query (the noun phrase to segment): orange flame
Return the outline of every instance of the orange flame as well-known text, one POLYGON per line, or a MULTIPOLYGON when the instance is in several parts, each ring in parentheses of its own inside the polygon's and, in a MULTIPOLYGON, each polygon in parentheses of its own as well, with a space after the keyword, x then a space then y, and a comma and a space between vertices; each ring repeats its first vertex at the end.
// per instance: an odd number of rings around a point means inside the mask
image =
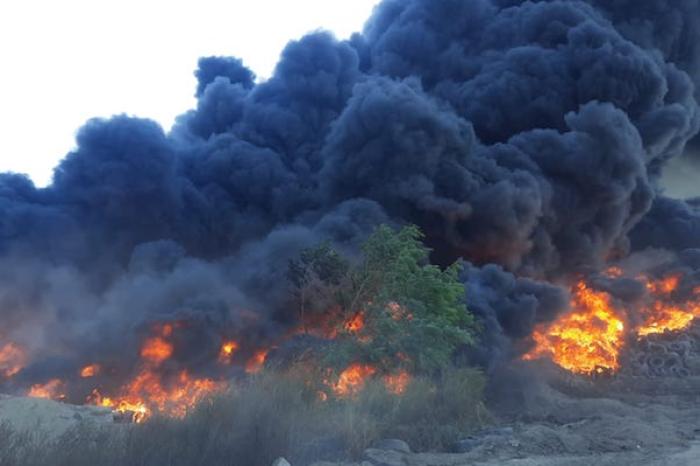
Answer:
POLYGON ((689 327, 695 318, 695 313, 687 311, 679 307, 666 305, 658 302, 654 304, 653 312, 637 330, 637 335, 640 337, 656 334, 679 331, 683 330, 689 327))
POLYGON ((240 348, 238 343, 234 341, 229 341, 223 343, 220 350, 218 359, 220 363, 226 364, 230 364, 234 353, 240 348))
POLYGON ((337 397, 352 397, 357 395, 364 387, 368 378, 372 376, 376 373, 376 369, 373 366, 357 363, 350 366, 341 373, 337 382, 331 385, 331 388, 337 397))
POLYGON ((646 287, 648 291, 657 296, 660 295, 669 295, 673 293, 678 287, 680 280, 679 276, 673 275, 675 276, 670 276, 658 281, 651 281, 647 279, 643 279, 646 281, 646 287))
POLYGON ((252 374, 260 372, 264 366, 269 350, 263 349, 255 352, 253 356, 246 362, 245 373, 252 374))
POLYGON ((141 357, 154 363, 160 363, 168 359, 172 356, 174 348, 171 344, 161 337, 154 337, 146 340, 141 350, 141 357))
MULTIPOLYGON (((161 335, 147 339, 141 350, 143 361, 141 369, 134 379, 121 389, 119 394, 113 397, 105 397, 97 390, 93 390, 87 401, 93 404, 112 408, 116 412, 131 413, 133 422, 141 422, 147 419, 155 411, 174 417, 184 417, 188 411, 204 398, 227 387, 226 382, 219 382, 206 378, 192 378, 186 370, 179 371, 175 380, 164 379, 161 373, 161 364, 172 356, 175 347, 167 339, 172 336, 173 326, 168 323, 157 329, 161 335)), ((230 345, 230 354, 236 350, 230 345)))
POLYGON ((7 378, 11 378, 23 369, 27 361, 27 356, 23 349, 19 346, 13 343, 8 343, 0 348, 0 376, 7 378))
POLYGON ((33 384, 27 394, 28 397, 52 399, 60 399, 65 398, 65 394, 62 392, 64 384, 60 379, 53 379, 43 384, 33 384))
POLYGON ((132 422, 139 423, 143 422, 150 415, 150 411, 143 402, 131 403, 127 400, 122 399, 117 403, 112 399, 108 397, 103 397, 98 389, 94 389, 86 401, 91 404, 108 408, 110 408, 115 412, 123 414, 130 413, 132 422))
POLYGON ((663 301, 676 291, 680 282, 680 276, 674 275, 655 282, 643 277, 648 292, 651 296, 652 303, 641 312, 646 316, 643 322, 637 329, 637 336, 642 337, 655 334, 680 331, 689 327, 697 316, 700 316, 700 306, 693 301, 677 304, 668 304, 663 301))
POLYGON ((579 282, 575 288, 572 303, 573 311, 548 326, 536 329, 532 336, 536 344, 534 349, 525 355, 524 359, 529 360, 549 356, 559 366, 576 373, 588 374, 614 371, 619 368, 618 356, 624 342, 624 322, 617 314, 606 293, 592 290, 583 282, 579 282))
POLYGON ((358 312, 350 319, 346 322, 344 326, 345 330, 351 333, 356 333, 360 331, 364 328, 365 324, 364 319, 364 315, 362 312, 358 312))
POLYGON ((83 378, 88 378, 93 377, 99 374, 101 370, 101 366, 98 364, 92 364, 82 368, 80 372, 80 376, 83 378))
POLYGON ((183 418, 190 409, 203 399, 226 388, 226 383, 207 379, 192 378, 187 371, 183 370, 178 374, 176 379, 166 386, 157 373, 149 370, 143 370, 122 390, 122 394, 115 397, 103 397, 96 389, 88 399, 90 403, 111 408, 118 412, 125 413, 130 412, 134 422, 141 422, 148 418, 155 411, 173 417, 183 418))

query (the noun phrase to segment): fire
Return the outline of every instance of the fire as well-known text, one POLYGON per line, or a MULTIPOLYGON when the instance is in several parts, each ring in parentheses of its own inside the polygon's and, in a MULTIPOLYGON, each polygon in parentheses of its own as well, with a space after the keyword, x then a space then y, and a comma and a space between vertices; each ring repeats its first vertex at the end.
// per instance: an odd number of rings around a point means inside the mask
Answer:
POLYGON ((658 302, 654 304, 652 313, 637 330, 637 336, 642 337, 650 335, 683 330, 689 327, 695 318, 695 314, 687 311, 679 307, 664 305, 658 302))
POLYGON ((617 370, 619 366, 618 357, 624 342, 624 322, 611 304, 609 294, 590 289, 584 282, 579 282, 574 291, 572 302, 573 311, 550 325, 536 329, 533 335, 536 347, 523 357, 528 360, 549 356, 560 366, 575 373, 590 374, 617 370))
POLYGON ((23 369, 27 361, 27 356, 23 349, 19 346, 13 343, 8 343, 0 348, 0 377, 11 378, 23 369))
POLYGON ((123 414, 130 413, 131 415, 131 420, 136 423, 140 423, 147 419, 150 414, 150 411, 144 403, 140 402, 133 404, 126 400, 120 400, 119 403, 115 403, 111 398, 102 396, 98 389, 94 389, 86 401, 91 404, 108 408, 110 408, 115 412, 123 414))
POLYGON ((364 314, 361 312, 359 312, 346 322, 344 326, 345 330, 351 333, 356 333, 360 331, 364 328, 365 324, 364 319, 364 314))
POLYGON ((402 395, 406 390, 411 380, 411 375, 406 371, 401 371, 397 373, 384 376, 383 380, 386 387, 389 392, 398 395, 402 395))
POLYGON ((230 364, 233 354, 240 348, 238 343, 234 341, 229 341, 223 343, 220 350, 218 359, 220 363, 226 364, 230 364))
MULTIPOLYGON (((536 344, 534 349, 522 358, 528 360, 547 356, 560 366, 573 372, 585 374, 600 372, 613 372, 619 369, 618 358, 626 337, 625 331, 629 331, 630 337, 643 338, 653 334, 682 331, 690 326, 696 317, 700 317, 700 304, 696 303, 697 290, 693 290, 693 296, 686 301, 676 302, 681 279, 680 275, 670 275, 657 280, 642 276, 635 278, 644 284, 648 294, 642 303, 637 303, 634 312, 642 317, 641 323, 628 329, 624 325, 625 309, 617 309, 613 306, 607 293, 592 290, 583 282, 578 283, 573 293, 572 307, 574 311, 547 326, 541 326, 532 334, 536 344)), ((612 278, 622 276, 623 272, 616 268, 611 268, 605 273, 612 278)))
POLYGON ((146 369, 139 373, 130 383, 123 387, 119 395, 114 397, 103 397, 97 389, 89 396, 87 401, 92 404, 111 408, 115 411, 122 413, 131 413, 133 422, 141 422, 147 419, 155 411, 168 416, 181 418, 200 401, 213 394, 224 390, 227 386, 225 382, 219 382, 206 378, 194 378, 185 370, 180 371, 173 381, 164 382, 160 375, 153 371, 146 369))
POLYGON ((644 321, 637 329, 637 337, 644 337, 653 334, 681 331, 689 327, 697 316, 700 316, 700 307, 692 299, 690 302, 669 304, 664 301, 676 291, 680 283, 680 276, 674 275, 655 282, 643 277, 647 290, 651 297, 651 303, 647 308, 643 309, 644 321))
POLYGON ((63 393, 64 383, 59 379, 53 379, 43 384, 33 384, 27 394, 28 397, 52 399, 60 399, 65 398, 65 394, 63 393))
MULTIPOLYGON (((171 358, 175 347, 168 339, 172 336, 173 326, 169 323, 155 329, 159 335, 147 339, 141 349, 142 364, 139 371, 133 379, 121 388, 116 396, 103 396, 96 388, 87 399, 89 403, 111 408, 119 413, 131 413, 133 422, 142 422, 152 415, 155 411, 171 417, 182 417, 201 400, 214 393, 225 389, 228 384, 207 378, 193 378, 187 370, 182 370, 174 374, 169 374, 162 369, 163 362, 171 358)), ((229 342, 222 346, 223 355, 231 356, 238 347, 235 343, 229 342)))
POLYGON ((679 276, 673 275, 675 276, 670 276, 658 281, 652 281, 645 279, 646 283, 646 287, 648 291, 654 295, 669 295, 673 293, 678 287, 680 280, 679 276))
POLYGON ((245 368, 245 373, 252 374, 260 372, 264 366, 269 350, 265 349, 261 349, 263 350, 256 351, 252 357, 247 361, 245 368))
POLYGON ((155 363, 160 363, 168 359, 172 356, 174 350, 172 345, 164 339, 160 337, 155 337, 147 340, 141 350, 141 357, 155 363))
POLYGON ((341 373, 337 382, 331 385, 331 388, 336 396, 341 397, 351 397, 357 395, 364 387, 368 378, 372 376, 376 373, 376 369, 373 366, 357 363, 350 366, 341 373))
POLYGON ((127 410, 137 412, 144 411, 144 419, 155 409, 164 414, 174 417, 184 417, 188 410, 195 406, 200 400, 223 388, 222 384, 209 379, 201 379, 193 378, 183 369, 169 387, 164 386, 161 379, 156 373, 149 371, 142 371, 125 389, 125 393, 113 403, 121 411, 127 410), (137 406, 138 410, 130 409, 137 406))
POLYGON ((97 375, 101 372, 101 366, 98 364, 92 364, 82 368, 80 372, 80 376, 83 378, 89 378, 93 377, 97 375))

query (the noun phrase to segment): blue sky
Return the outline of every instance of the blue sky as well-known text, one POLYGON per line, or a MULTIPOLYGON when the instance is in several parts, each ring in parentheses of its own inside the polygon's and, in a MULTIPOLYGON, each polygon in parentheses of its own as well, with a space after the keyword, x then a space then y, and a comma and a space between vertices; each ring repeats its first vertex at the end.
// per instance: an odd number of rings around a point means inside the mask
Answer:
POLYGON ((0 56, 3 61, 0 88, 0 171, 27 172, 38 185, 48 184, 54 166, 73 146, 75 132, 87 118, 122 113, 153 118, 168 129, 175 116, 194 106, 195 79, 193 73, 198 57, 208 55, 233 55, 239 57, 263 79, 270 75, 279 54, 287 42, 315 29, 328 29, 342 39, 360 29, 379 0, 258 0, 254 2, 234 0, 165 1, 161 0, 14 0, 0 3, 0 56))

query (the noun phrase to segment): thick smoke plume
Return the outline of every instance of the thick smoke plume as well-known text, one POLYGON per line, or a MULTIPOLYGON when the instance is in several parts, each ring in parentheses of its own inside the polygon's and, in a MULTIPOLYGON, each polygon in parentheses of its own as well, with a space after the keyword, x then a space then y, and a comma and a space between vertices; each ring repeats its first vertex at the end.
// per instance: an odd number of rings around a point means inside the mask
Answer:
POLYGON ((204 373, 227 336, 254 343, 271 342, 296 322, 285 279, 287 262, 303 248, 329 238, 338 249, 352 254, 377 224, 415 223, 423 229, 438 264, 464 259, 466 300, 487 331, 477 352, 484 363, 510 357, 518 341, 528 336, 536 323, 548 321, 566 308, 568 278, 602 269, 608 262, 651 247, 676 251, 700 248, 700 208, 695 203, 668 199, 657 185, 662 167, 682 155, 700 127, 700 0, 650 0, 646 1, 384 0, 361 32, 343 42, 324 32, 313 33, 285 47, 273 76, 262 83, 236 58, 210 57, 199 60, 196 108, 183 114, 169 134, 152 121, 123 116, 89 121, 77 134, 77 147, 56 167, 52 185, 37 189, 25 175, 0 174, 0 339, 19 342, 30 349, 32 364, 20 374, 26 383, 71 371, 95 359, 113 361, 126 375, 138 357, 139 343, 155 322, 187 321, 187 328, 175 330, 179 349, 173 361, 204 373))

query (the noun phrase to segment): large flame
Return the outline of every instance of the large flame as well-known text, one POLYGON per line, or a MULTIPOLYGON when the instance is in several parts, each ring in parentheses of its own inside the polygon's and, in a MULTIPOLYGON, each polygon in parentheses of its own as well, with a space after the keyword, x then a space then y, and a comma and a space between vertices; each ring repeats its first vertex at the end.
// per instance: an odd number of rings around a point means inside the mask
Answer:
MULTIPOLYGON (((110 408, 115 412, 134 422, 143 422, 156 413, 173 417, 184 417, 188 411, 202 400, 228 388, 227 371, 222 367, 240 364, 247 374, 254 374, 262 370, 272 347, 244 348, 238 340, 223 338, 216 357, 221 371, 217 378, 202 378, 181 367, 180 355, 184 352, 177 345, 176 331, 187 328, 187 322, 165 322, 153 326, 149 335, 145 337, 137 353, 139 358, 130 375, 120 384, 114 385, 115 378, 124 377, 123 369, 102 361, 89 362, 75 371, 75 376, 93 383, 92 390, 85 398, 86 403, 110 408)), ((328 390, 322 393, 325 398, 331 394, 339 398, 354 397, 363 389, 370 378, 381 380, 389 392, 398 395, 404 394, 412 376, 406 371, 391 373, 380 372, 375 366, 357 362, 346 368, 331 383, 330 378, 323 381, 328 390)), ((366 321, 366 312, 361 310, 348 314, 332 309, 312 324, 308 322, 300 331, 328 339, 336 338, 341 335, 367 342, 370 337, 366 321)), ((25 352, 18 345, 8 344, 0 349, 0 375, 7 377, 14 375, 23 368, 26 362, 25 352)), ((53 378, 47 382, 33 385, 26 392, 29 396, 65 400, 67 382, 53 378)), ((395 303, 390 303, 386 309, 395 320, 412 318, 407 309, 395 303)), ((398 354, 398 358, 407 363, 404 355, 398 354)), ((282 338, 290 338, 296 333, 291 333, 282 338)))
POLYGON ((537 328, 532 336, 536 344, 533 350, 525 355, 524 359, 528 360, 548 356, 558 365, 573 372, 587 374, 614 371, 619 368, 618 356, 624 342, 625 325, 623 319, 611 304, 609 294, 593 290, 581 281, 575 286, 571 304, 573 311, 550 325, 537 328))
MULTIPOLYGON (((700 306, 697 299, 700 295, 700 289, 694 290, 691 298, 679 299, 678 291, 682 278, 678 275, 672 275, 656 280, 641 275, 635 278, 644 284, 647 292, 646 299, 634 305, 634 313, 641 317, 636 325, 630 326, 625 325, 627 311, 622 308, 616 308, 607 293, 593 290, 583 281, 578 283, 573 291, 572 312, 564 315, 551 324, 538 327, 532 336, 536 346, 522 358, 526 360, 548 357, 561 367, 576 373, 587 374, 618 371, 619 367, 619 355, 627 338, 643 338, 653 334, 682 331, 690 326, 696 317, 700 317, 700 306)), ((604 273, 610 278, 620 278, 625 274, 620 268, 612 267, 604 273)))
POLYGON ((131 412, 135 422, 142 422, 155 411, 173 417, 184 417, 190 409, 203 399, 213 393, 225 389, 226 384, 209 379, 192 378, 185 369, 179 373, 176 378, 166 386, 160 376, 156 373, 148 370, 144 370, 124 388, 123 393, 116 398, 103 397, 97 392, 93 392, 92 402, 99 405, 109 407, 122 413, 131 412))
MULTIPOLYGON (((178 372, 175 377, 167 377, 162 368, 163 363, 172 357, 175 345, 169 340, 173 332, 173 327, 170 323, 155 327, 156 336, 147 339, 141 349, 140 354, 142 358, 141 368, 137 375, 114 396, 104 396, 96 388, 86 400, 93 404, 111 408, 118 412, 131 414, 133 422, 141 422, 149 417, 154 411, 173 417, 182 417, 202 399, 226 388, 227 384, 207 378, 192 377, 186 369, 178 372)), ((222 350, 230 356, 236 350, 232 344, 225 344, 222 350)))

